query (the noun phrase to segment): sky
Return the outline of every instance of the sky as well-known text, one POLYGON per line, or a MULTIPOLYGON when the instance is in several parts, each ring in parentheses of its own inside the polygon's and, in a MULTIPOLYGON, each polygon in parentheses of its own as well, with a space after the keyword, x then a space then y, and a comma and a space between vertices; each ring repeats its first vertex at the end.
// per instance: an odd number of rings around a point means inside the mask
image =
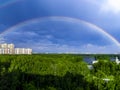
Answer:
POLYGON ((120 42, 120 34, 119 36, 120 30, 120 0, 0 0, 0 32, 1 36, 0 37, 0 41, 1 43, 5 42, 14 43, 18 46, 21 47, 29 47, 33 48, 35 52, 84 52, 109 53, 113 53, 118 52, 120 51, 116 51, 116 46, 111 44, 111 42, 115 43, 114 42, 113 40, 110 41, 111 38, 109 36, 110 36, 116 40, 118 42, 120 42), (92 29, 95 29, 94 26, 96 26, 102 29, 105 33, 104 34, 98 34, 102 32, 96 29, 96 31, 95 30, 91 30, 89 26, 84 26, 86 22, 92 24, 92 29), (79 26, 75 24, 78 21, 76 20, 80 20, 85 21, 84 25, 83 23, 79 21, 79 26), (88 35, 92 39, 85 38, 82 34, 88 35), (49 18, 46 18, 50 20, 46 21, 46 19, 41 20, 40 18, 44 18, 47 17, 49 18), (9 33, 2 35, 7 29, 9 33), (66 21, 62 20, 62 22, 59 17, 61 17, 65 19, 66 21), (57 30, 53 32, 55 33, 50 33, 53 29, 57 30), (97 34, 100 39, 100 42, 96 37, 97 34), (72 45, 72 43, 78 43, 80 44, 76 46, 76 44, 72 45), (70 23, 73 19, 77 21, 75 22, 70 23), (42 29, 48 33, 42 34, 43 30, 42 29), (103 42, 108 42, 106 46, 106 44, 102 45, 103 42), (39 28, 39 31, 35 31, 35 28, 39 28), (63 36, 59 33, 64 33, 62 32, 66 32, 63 36), (30 39, 30 37, 33 37, 34 35, 35 39, 30 39), (30 43, 34 43, 35 46, 30 45, 30 43), (54 17, 53 20, 52 20, 48 17, 54 17), (78 32, 76 31, 77 30, 81 29, 82 27, 82 30, 78 32), (27 43, 29 39, 31 42, 25 44, 26 41, 27 43), (39 43, 34 42, 36 39, 40 39, 36 41, 39 43), (69 22, 67 19, 64 18, 65 17, 69 18, 69 22), (54 36, 59 32, 58 36, 54 36), (69 37, 67 38, 64 36, 68 35, 69 37), (10 31, 11 27, 13 29, 15 29, 10 31), (47 40, 44 36, 43 38, 44 34, 47 38, 47 40), (55 20, 55 17, 57 17, 57 20, 55 20), (64 29, 69 29, 70 27, 70 30, 66 30, 64 29), (90 32, 88 32, 88 29, 90 29, 90 32), (85 34, 86 30, 88 34, 85 34), (24 33, 27 36, 23 36, 24 33), (16 39, 14 39, 14 38, 16 34, 16 39), (113 48, 110 51, 109 48, 113 48), (75 26, 76 27, 78 28, 75 30, 75 26), (43 22, 44 24, 45 28, 43 26, 43 22), (46 29, 45 27, 46 27, 50 27, 46 29), (33 30, 28 30, 30 28, 33 30), (19 32, 19 37, 17 36, 18 34, 19 32), (40 41, 42 38, 43 42, 41 41, 40 41), (79 51, 78 49, 77 51, 78 47, 79 45, 79 51), (75 34, 79 33, 79 35, 75 34), (110 35, 106 35, 106 33, 110 35), (48 42, 46 43, 42 43, 44 42, 48 42), (51 46, 48 44, 52 44, 51 46), (32 34, 33 36, 30 35, 32 34), (57 40, 60 39, 59 41, 57 40), (83 42, 78 42, 81 41, 83 42), (88 48, 83 48, 86 47, 88 48))

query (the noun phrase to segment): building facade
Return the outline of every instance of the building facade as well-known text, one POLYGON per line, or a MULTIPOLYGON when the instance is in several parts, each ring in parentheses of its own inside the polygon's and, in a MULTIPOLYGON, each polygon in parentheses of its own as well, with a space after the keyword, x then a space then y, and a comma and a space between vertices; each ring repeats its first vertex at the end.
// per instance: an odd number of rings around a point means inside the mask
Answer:
POLYGON ((8 44, 4 43, 6 44, 0 44, 0 54, 14 54, 14 44, 8 44))
POLYGON ((14 44, 8 44, 4 43, 6 44, 0 44, 0 54, 32 54, 32 49, 28 48, 15 48, 14 44))
POLYGON ((15 48, 15 54, 32 54, 32 49, 28 48, 15 48))

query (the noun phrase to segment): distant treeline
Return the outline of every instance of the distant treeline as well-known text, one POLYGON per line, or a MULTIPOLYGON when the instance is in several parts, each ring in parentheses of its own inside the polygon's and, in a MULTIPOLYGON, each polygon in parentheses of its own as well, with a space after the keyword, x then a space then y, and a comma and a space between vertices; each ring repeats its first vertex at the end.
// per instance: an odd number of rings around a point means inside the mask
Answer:
MULTIPOLYGON (((99 62, 94 64, 93 67, 93 69, 88 69, 88 67, 87 63, 83 61, 83 59, 84 55, 68 54, 35 54, 33 55, 0 55, 0 90, 120 90, 120 65, 110 61, 109 58, 112 55, 95 55, 95 57, 97 57, 99 61, 99 62)), ((113 54, 114 58, 116 55, 114 56, 113 54)))

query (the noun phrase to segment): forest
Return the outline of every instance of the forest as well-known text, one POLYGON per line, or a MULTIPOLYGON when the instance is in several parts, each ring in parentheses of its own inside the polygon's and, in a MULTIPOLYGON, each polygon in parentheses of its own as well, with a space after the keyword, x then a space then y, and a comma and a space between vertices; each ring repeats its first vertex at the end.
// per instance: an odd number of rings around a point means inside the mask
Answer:
POLYGON ((120 65, 115 63, 114 61, 110 61, 110 59, 108 55, 102 55, 96 56, 99 62, 94 64, 93 63, 93 68, 91 69, 88 68, 88 64, 83 60, 83 55, 62 54, 61 54, 37 54, 33 55, 0 55, 0 90, 120 90, 120 65))

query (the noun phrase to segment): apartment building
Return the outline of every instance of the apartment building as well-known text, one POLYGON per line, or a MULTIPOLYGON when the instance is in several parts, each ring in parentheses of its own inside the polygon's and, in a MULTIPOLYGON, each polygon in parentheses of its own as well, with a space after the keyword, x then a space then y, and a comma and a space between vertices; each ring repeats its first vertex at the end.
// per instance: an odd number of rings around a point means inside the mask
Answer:
POLYGON ((15 48, 15 54, 32 54, 32 49, 28 48, 15 48))
POLYGON ((6 44, 0 44, 0 54, 14 54, 14 44, 8 44, 4 43, 6 44))
POLYGON ((0 44, 0 54, 32 54, 32 49, 28 48, 15 48, 15 45, 14 44, 10 44, 4 43, 5 44, 0 44))

